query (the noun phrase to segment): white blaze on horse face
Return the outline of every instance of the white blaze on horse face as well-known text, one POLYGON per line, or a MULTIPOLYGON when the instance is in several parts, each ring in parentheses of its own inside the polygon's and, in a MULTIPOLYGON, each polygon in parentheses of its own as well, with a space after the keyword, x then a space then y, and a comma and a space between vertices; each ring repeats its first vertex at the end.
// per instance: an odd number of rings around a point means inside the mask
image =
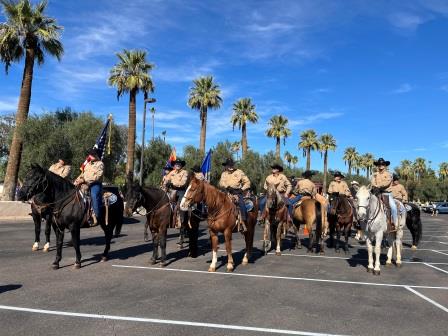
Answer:
POLYGON ((189 202, 190 201, 186 199, 186 197, 189 193, 190 189, 191 186, 189 185, 181 201, 180 205, 180 209, 183 211, 187 211, 190 205, 189 202))
POLYGON ((359 190, 356 195, 358 202, 358 216, 360 220, 364 220, 366 217, 367 213, 367 209, 369 205, 370 195, 370 193, 367 188, 363 186, 359 190))

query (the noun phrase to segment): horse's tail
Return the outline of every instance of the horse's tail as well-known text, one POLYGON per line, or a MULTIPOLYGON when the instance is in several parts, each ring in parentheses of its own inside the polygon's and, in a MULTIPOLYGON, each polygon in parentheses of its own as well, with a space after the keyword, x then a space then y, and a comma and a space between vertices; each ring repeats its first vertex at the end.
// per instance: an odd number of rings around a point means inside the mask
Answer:
POLYGON ((316 233, 318 233, 322 234, 323 227, 322 214, 321 203, 320 203, 317 201, 315 201, 315 205, 316 223, 316 233))

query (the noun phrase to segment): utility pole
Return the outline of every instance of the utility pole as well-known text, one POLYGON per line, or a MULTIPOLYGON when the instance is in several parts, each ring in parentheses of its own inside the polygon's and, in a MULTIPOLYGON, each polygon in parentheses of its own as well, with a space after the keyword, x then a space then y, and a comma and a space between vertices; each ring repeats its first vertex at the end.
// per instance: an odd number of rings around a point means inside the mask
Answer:
POLYGON ((144 105, 143 118, 142 137, 141 154, 140 163, 140 167, 139 182, 142 187, 143 183, 143 175, 144 155, 145 139, 146 119, 146 109, 147 103, 152 103, 156 102, 156 98, 147 98, 147 92, 145 92, 144 105))
POLYGON ((152 141, 154 141, 154 137, 155 121, 155 109, 153 106, 150 111, 151 111, 152 119, 152 141))

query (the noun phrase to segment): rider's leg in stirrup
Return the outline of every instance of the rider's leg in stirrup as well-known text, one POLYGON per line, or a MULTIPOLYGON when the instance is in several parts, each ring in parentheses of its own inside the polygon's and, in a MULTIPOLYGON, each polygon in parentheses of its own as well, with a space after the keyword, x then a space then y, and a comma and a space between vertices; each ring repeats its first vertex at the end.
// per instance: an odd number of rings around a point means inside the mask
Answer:
POLYGON ((392 223, 394 227, 393 229, 396 230, 398 227, 398 212, 396 204, 394 199, 393 198, 392 193, 388 193, 389 200, 389 204, 391 211, 392 223))
POLYGON ((94 226, 98 224, 98 220, 100 220, 102 213, 101 214, 102 200, 102 187, 101 183, 93 183, 90 187, 92 206, 94 214, 92 217, 94 222, 92 226, 94 226))
POLYGON ((238 203, 240 208, 241 216, 241 231, 246 233, 247 229, 246 225, 247 221, 247 216, 248 218, 246 206, 242 194, 239 194, 238 197, 238 203))

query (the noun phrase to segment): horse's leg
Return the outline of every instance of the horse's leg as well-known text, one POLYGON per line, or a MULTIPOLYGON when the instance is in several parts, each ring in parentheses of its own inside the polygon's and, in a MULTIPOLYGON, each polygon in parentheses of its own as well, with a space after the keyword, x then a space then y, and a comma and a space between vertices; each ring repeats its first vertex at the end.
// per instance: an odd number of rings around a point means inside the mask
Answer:
POLYGON ((55 232, 56 236, 56 256, 55 260, 52 265, 53 270, 54 269, 58 269, 59 267, 59 262, 61 261, 62 257, 62 248, 64 236, 64 231, 59 231, 59 228, 55 225, 57 224, 53 224, 53 228, 55 232))
POLYGON ((212 261, 209 267, 208 271, 211 272, 215 272, 216 270, 217 259, 218 243, 218 238, 217 233, 211 230, 209 230, 210 234, 210 238, 212 247, 212 261))
POLYGON ((277 226, 276 235, 276 256, 281 256, 281 244, 282 234, 284 226, 285 223, 281 222, 279 222, 277 226))
POLYGON ((299 234, 300 224, 298 221, 297 224, 293 223, 293 228, 295 235, 296 242, 295 243, 295 247, 298 249, 302 249, 302 246, 300 236, 299 234))
POLYGON ((396 249, 396 265, 397 267, 401 267, 402 263, 401 257, 402 247, 403 229, 404 228, 398 228, 398 229, 396 233, 395 247, 396 249))
POLYGON ((41 216, 33 211, 32 209, 32 217, 34 222, 35 228, 35 242, 34 242, 32 247, 32 251, 37 251, 39 248, 40 237, 41 227, 41 216))
POLYGON ((225 243, 227 255, 227 272, 232 272, 234 269, 234 263, 232 253, 232 228, 227 228, 224 232, 225 243))
POLYGON ((255 221, 251 221, 249 226, 248 224, 247 226, 247 230, 244 234, 246 246, 246 248, 242 263, 242 265, 246 265, 248 264, 252 254, 253 247, 253 243, 255 227, 255 221))
POLYGON ((161 251, 161 261, 160 265, 161 267, 165 267, 167 265, 166 258, 166 229, 159 230, 159 243, 161 251))
MULTIPOLYGON (((392 240, 393 240, 392 244, 388 247, 387 251, 387 255, 386 266, 391 266, 392 264, 393 253, 395 242, 395 237, 393 237, 392 240)), ((395 236, 395 234, 391 233, 387 234, 390 236, 395 236)))
POLYGON ((329 244, 331 248, 333 248, 335 247, 334 236, 335 232, 335 228, 334 224, 333 219, 332 219, 329 224, 329 240, 330 240, 329 244))
POLYGON ((336 253, 340 253, 340 241, 341 231, 341 227, 339 223, 337 223, 336 226, 336 234, 335 249, 336 253))
POLYGON ((370 238, 371 237, 367 237, 366 241, 368 252, 368 263, 367 272, 373 272, 374 267, 373 262, 373 249, 372 242, 370 238))
POLYGON ((269 216, 266 216, 265 223, 263 239, 263 247, 265 256, 270 250, 271 246, 271 238, 270 227, 271 225, 269 216))
MULTIPOLYGON (((189 231, 188 230, 189 242, 189 257, 193 258, 197 258, 198 254, 198 245, 199 225, 199 220, 193 215, 190 219, 190 223, 191 227, 189 231)), ((166 236, 165 239, 166 241, 166 236)))
POLYGON ((74 249, 75 249, 76 258, 74 266, 75 269, 77 269, 81 268, 81 262, 80 243, 80 226, 77 226, 72 228, 71 233, 72 240, 74 249))
POLYGON ((158 231, 156 230, 151 230, 153 243, 153 254, 151 258, 151 264, 153 265, 157 263, 159 246, 160 242, 160 236, 158 231))
POLYGON ((375 252, 375 265, 373 273, 375 275, 380 275, 380 262, 381 248, 381 244, 383 237, 383 232, 381 231, 376 233, 375 252))
POLYGON ((149 225, 148 221, 148 217, 144 225, 144 241, 147 242, 149 241, 148 230, 149 225))
POLYGON ((105 240, 105 248, 102 256, 101 261, 104 262, 108 260, 108 255, 110 248, 111 241, 113 236, 113 228, 110 223, 109 225, 108 225, 104 228, 105 240))
POLYGON ((46 241, 45 246, 44 244, 43 252, 48 252, 50 247, 50 243, 51 227, 51 214, 48 214, 46 217, 45 235, 46 241))
POLYGON ((344 236, 345 240, 344 245, 344 252, 347 254, 349 251, 348 242, 351 232, 351 225, 349 224, 350 225, 346 225, 344 229, 344 236))

